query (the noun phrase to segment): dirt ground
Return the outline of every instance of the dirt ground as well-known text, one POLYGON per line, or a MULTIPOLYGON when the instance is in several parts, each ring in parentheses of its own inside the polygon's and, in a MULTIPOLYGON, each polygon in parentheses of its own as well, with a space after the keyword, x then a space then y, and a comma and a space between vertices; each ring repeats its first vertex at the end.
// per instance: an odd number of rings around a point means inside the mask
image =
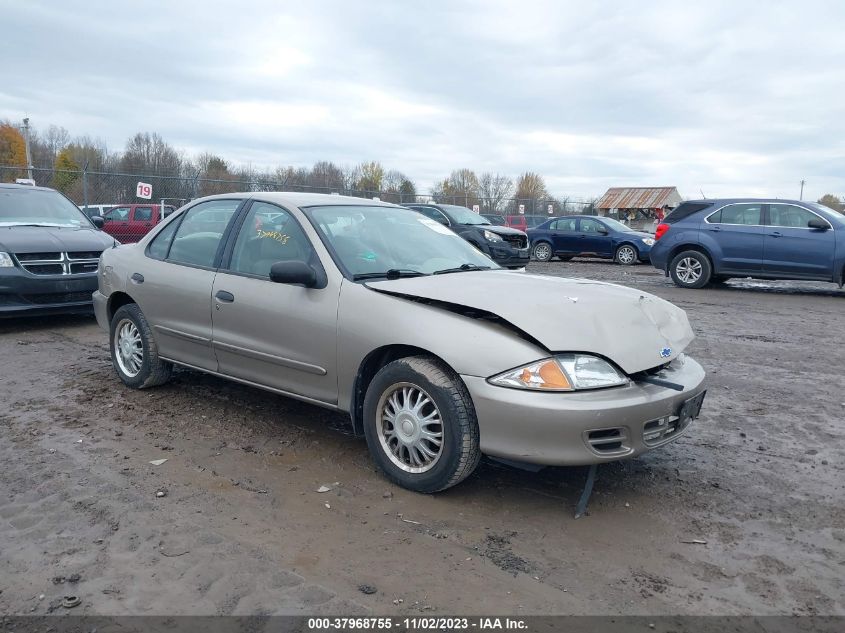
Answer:
POLYGON ((170 385, 142 392, 125 389, 111 370, 106 338, 91 317, 65 317, 0 321, 0 614, 59 613, 62 595, 82 598, 75 614, 269 614, 273 613, 410 614, 845 614, 845 316, 845 293, 832 285, 738 281, 703 291, 678 290, 649 266, 621 267, 598 261, 532 264, 528 272, 605 279, 637 287, 673 301, 686 310, 698 336, 688 351, 709 370, 709 390, 701 419, 680 440, 641 458, 600 467, 589 515, 575 521, 573 513, 587 469, 547 469, 534 474, 485 460, 473 476, 456 488, 430 497, 393 487, 375 471, 363 439, 352 437, 338 414, 190 371, 179 371, 170 385))

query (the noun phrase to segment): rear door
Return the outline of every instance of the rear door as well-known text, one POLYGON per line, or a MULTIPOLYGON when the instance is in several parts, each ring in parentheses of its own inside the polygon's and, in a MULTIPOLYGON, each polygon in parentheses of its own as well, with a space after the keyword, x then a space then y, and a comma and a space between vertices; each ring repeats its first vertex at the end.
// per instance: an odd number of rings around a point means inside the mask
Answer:
POLYGON ((766 229, 763 248, 763 272, 769 274, 812 278, 830 281, 833 277, 835 234, 828 221, 807 209, 796 205, 784 203, 773 203, 766 205, 766 229), (812 220, 822 220, 829 228, 825 230, 810 228, 807 223, 812 220))
POLYGON ((715 264, 718 272, 732 272, 748 274, 762 272, 764 234, 763 217, 763 203, 731 203, 709 215, 701 225, 701 230, 713 240, 717 255, 715 264))
POLYGON ((128 290, 138 303, 151 325, 161 356, 207 370, 216 371, 218 366, 211 343, 212 325, 212 289, 217 266, 221 256, 223 240, 242 200, 222 199, 203 202, 192 207, 164 227, 151 241, 139 270, 129 271, 128 290), (220 221, 215 225, 209 224, 204 218, 212 210, 220 221))
POLYGON ((285 261, 305 261, 319 268, 319 259, 297 219, 286 209, 269 203, 255 201, 247 212, 232 246, 228 264, 223 265, 215 278, 212 296, 213 342, 221 373, 326 403, 337 403, 336 355, 337 351, 337 313, 340 282, 328 280, 325 288, 312 288, 272 282, 268 276, 273 263, 285 261))
POLYGON ((583 253, 594 253, 603 256, 608 256, 612 254, 612 240, 604 224, 595 219, 589 218, 581 218, 579 221, 578 234, 578 252, 583 253))
POLYGON ((561 218, 551 223, 551 233, 554 249, 556 253, 564 253, 573 254, 578 252, 579 244, 578 246, 577 218, 561 218))

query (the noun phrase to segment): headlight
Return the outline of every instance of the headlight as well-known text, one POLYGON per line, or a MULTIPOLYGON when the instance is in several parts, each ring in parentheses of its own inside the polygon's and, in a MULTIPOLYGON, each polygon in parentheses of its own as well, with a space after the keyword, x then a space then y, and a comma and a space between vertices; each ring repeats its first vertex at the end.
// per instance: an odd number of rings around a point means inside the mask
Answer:
POLYGON ((487 379, 490 383, 499 386, 532 390, 555 391, 567 391, 608 387, 627 384, 627 377, 606 361, 598 357, 585 354, 561 354, 552 358, 544 359, 500 374, 487 379))
POLYGON ((654 245, 655 241, 653 238, 642 238, 642 240, 641 240, 645 245, 652 246, 654 245))
POLYGON ((14 263, 11 257, 8 253, 4 252, 0 252, 0 268, 14 267, 14 263))
POLYGON ((497 234, 487 230, 483 230, 483 236, 487 241, 494 242, 499 242, 503 241, 503 238, 497 234))

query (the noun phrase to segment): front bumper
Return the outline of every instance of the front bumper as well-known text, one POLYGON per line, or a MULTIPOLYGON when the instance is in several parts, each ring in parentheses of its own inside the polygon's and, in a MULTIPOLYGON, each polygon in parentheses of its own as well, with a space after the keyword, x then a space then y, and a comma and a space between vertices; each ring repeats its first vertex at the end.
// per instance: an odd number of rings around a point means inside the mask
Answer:
POLYGON ((530 248, 526 246, 525 248, 516 248, 506 243, 500 243, 496 243, 488 244, 488 256, 496 262, 500 266, 508 268, 520 268, 526 266, 530 260, 530 248))
POLYGON ((33 275, 14 267, 0 269, 0 317, 8 317, 26 315, 90 312, 92 303, 91 293, 97 288, 97 273, 70 275, 33 275))
POLYGON ((97 289, 93 294, 93 306, 96 319, 99 326, 107 332, 110 331, 110 325, 108 317, 108 298, 97 289))
POLYGON ((684 386, 682 392, 649 383, 635 382, 623 387, 568 393, 543 393, 493 386, 482 377, 462 376, 475 405, 480 432, 480 447, 484 454, 511 460, 546 465, 582 465, 605 462, 638 455, 674 440, 687 429, 691 420, 686 420, 681 424, 678 415, 683 404, 704 392, 705 371, 697 362, 687 357, 675 361, 659 374, 658 378, 684 386))

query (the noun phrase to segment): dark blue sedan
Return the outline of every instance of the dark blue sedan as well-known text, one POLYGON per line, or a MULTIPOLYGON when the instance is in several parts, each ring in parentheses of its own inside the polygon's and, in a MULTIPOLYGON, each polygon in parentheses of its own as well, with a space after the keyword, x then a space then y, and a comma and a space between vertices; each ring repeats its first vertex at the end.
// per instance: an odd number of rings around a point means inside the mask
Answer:
POLYGON ((528 229, 527 233, 532 247, 532 255, 539 261, 548 261, 556 255, 566 262, 576 256, 583 255, 612 259, 623 265, 631 265, 639 261, 647 262, 654 240, 652 234, 636 231, 612 218, 589 216, 567 216, 560 218, 553 218, 534 228, 528 229))
POLYGON ((676 285, 686 288, 697 288, 733 277, 827 281, 837 283, 841 288, 845 279, 845 217, 822 205, 810 202, 770 199, 722 199, 684 202, 657 227, 651 258, 653 265, 670 276, 676 285))

